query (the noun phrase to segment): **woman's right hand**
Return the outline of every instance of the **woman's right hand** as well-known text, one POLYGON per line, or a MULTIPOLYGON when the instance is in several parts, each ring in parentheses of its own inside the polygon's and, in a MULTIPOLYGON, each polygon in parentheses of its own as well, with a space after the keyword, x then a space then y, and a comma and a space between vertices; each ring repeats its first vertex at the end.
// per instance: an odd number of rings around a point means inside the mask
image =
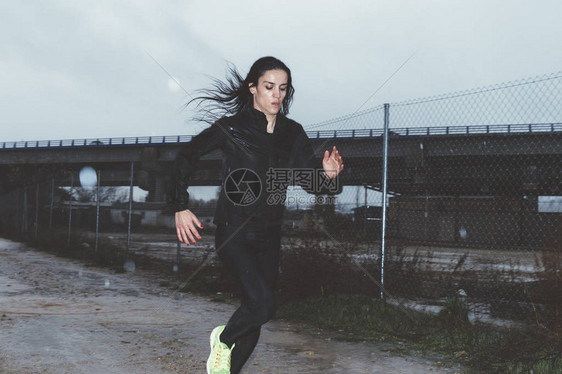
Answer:
POLYGON ((195 237, 200 240, 203 240, 196 227, 203 228, 202 224, 200 222, 194 214, 189 210, 188 209, 175 213, 175 221, 178 239, 180 242, 184 242, 186 245, 190 245, 190 240, 195 244, 196 242, 195 237))

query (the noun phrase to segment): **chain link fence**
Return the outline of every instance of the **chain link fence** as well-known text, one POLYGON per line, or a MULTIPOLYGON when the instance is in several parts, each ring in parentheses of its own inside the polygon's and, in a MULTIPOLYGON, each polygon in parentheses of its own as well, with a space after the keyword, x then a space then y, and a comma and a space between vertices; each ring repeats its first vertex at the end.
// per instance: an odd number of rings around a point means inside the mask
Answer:
POLYGON ((355 246, 343 245, 353 255, 350 261, 361 264, 361 269, 369 281, 384 284, 384 292, 389 300, 418 309, 437 310, 451 299, 460 299, 468 305, 470 318, 505 326, 525 322, 560 327, 562 301, 562 73, 550 75, 445 95, 390 104, 386 105, 388 124, 387 213, 383 218, 383 140, 375 138, 384 133, 384 106, 313 126, 314 129, 370 129, 369 141, 356 136, 354 142, 333 138, 344 155, 370 153, 368 158, 352 157, 342 178, 347 187, 336 203, 339 218, 334 227, 351 212, 355 246), (381 248, 381 223, 386 217, 385 246, 381 248), (350 176, 357 168, 370 171, 358 179, 350 176), (349 207, 354 198, 355 207, 349 207))
POLYGON ((137 186, 143 171, 134 169, 135 162, 128 165, 116 165, 114 169, 106 165, 102 170, 89 167, 53 167, 45 174, 49 177, 34 181, 32 176, 22 181, 8 191, 0 195, 0 205, 2 209, 0 216, 0 234, 8 238, 20 239, 64 255, 91 260, 97 263, 114 267, 117 271, 134 271, 137 264, 177 273, 183 256, 186 264, 191 254, 180 252, 172 229, 173 219, 165 202, 147 202, 147 193, 137 186))
MULTIPOLYGON (((308 199, 301 189, 292 187, 288 193, 283 231, 280 295, 282 300, 339 293, 362 293, 412 308, 435 312, 451 298, 461 299, 469 306, 470 318, 502 325, 535 322, 559 329, 562 296, 562 72, 473 90, 380 106, 307 127, 318 155, 335 144, 344 158, 345 168, 339 181, 345 186, 336 199, 308 199), (387 164, 385 200, 383 166, 387 164)), ((39 166, 36 171, 3 164, 4 187, 0 197, 0 230, 3 236, 23 238, 62 252, 108 261, 123 271, 135 270, 135 266, 157 267, 180 277, 182 287, 194 285, 221 290, 229 286, 222 272, 216 270, 212 221, 215 200, 203 195, 192 194, 192 209, 205 225, 203 241, 192 247, 178 247, 172 216, 161 199, 163 186, 138 189, 139 181, 148 177, 141 162, 94 169, 56 165, 39 166), (29 172, 29 176, 10 181, 9 177, 29 172)), ((2 148, 18 148, 16 143, 2 148)))

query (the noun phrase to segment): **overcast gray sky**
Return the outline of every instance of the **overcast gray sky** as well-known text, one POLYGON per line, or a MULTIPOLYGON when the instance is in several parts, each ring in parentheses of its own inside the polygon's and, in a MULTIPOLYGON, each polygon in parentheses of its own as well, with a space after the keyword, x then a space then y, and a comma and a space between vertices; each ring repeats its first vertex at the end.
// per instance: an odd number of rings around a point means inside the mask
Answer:
POLYGON ((0 107, 2 131, 0 141, 158 135, 195 134, 204 126, 188 121, 192 113, 180 110, 188 98, 150 57, 148 52, 189 91, 208 86, 208 75, 223 78, 227 61, 232 61, 244 75, 254 60, 265 55, 272 55, 284 60, 293 72, 296 94, 290 116, 305 126, 354 112, 409 56, 415 55, 364 107, 467 89, 562 70, 562 1, 486 0, 455 1, 451 0, 290 1, 246 0, 224 1, 167 1, 147 0, 113 1, 26 0, 0 2, 0 107))

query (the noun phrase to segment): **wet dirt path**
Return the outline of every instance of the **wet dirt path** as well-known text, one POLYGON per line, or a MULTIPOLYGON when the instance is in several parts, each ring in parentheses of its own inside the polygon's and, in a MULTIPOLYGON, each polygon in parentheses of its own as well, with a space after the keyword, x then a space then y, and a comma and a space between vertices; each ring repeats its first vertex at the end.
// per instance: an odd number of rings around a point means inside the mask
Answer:
MULTIPOLYGON (((205 373, 204 367, 208 352, 208 333, 213 327, 226 321, 236 306, 212 301, 208 298, 181 293, 159 286, 159 280, 142 272, 118 274, 107 269, 90 267, 73 260, 65 259, 31 249, 19 243, 0 238, 0 374, 46 373, 50 374, 81 373, 205 373)), ((455 373, 460 369, 438 367, 438 358, 402 356, 389 352, 387 348, 371 343, 350 343, 331 340, 323 334, 304 333, 289 323, 282 321, 272 321, 265 326, 260 342, 253 357, 246 367, 246 373, 455 373)))

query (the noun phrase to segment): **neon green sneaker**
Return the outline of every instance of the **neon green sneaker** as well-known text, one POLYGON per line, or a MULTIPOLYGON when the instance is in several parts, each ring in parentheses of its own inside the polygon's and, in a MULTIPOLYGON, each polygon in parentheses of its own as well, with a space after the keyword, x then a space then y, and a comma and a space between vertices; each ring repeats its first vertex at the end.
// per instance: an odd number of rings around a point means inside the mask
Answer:
POLYGON ((220 341, 220 335, 226 326, 222 325, 213 329, 210 338, 211 353, 207 361, 207 374, 230 374, 231 353, 235 345, 233 345, 229 350, 228 346, 220 341))

